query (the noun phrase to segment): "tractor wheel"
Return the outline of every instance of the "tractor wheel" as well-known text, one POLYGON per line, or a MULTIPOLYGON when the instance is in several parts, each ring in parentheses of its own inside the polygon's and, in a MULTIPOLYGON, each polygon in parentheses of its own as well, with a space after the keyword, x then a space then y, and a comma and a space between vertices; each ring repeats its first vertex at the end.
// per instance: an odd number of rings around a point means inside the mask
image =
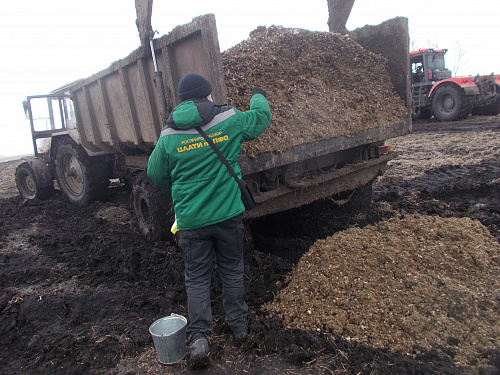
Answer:
POLYGON ((174 220, 174 213, 170 188, 164 188, 156 186, 144 172, 136 177, 132 189, 133 205, 140 231, 146 238, 150 238, 156 240, 166 240, 171 241, 173 236, 170 230, 174 220))
POLYGON ((441 121, 452 121, 464 119, 472 112, 472 103, 466 97, 462 90, 457 87, 449 85, 444 85, 437 88, 436 92, 433 96, 432 101, 432 112, 437 119, 441 121))
POLYGON ((100 199, 106 195, 107 188, 109 185, 109 180, 105 162, 100 157, 89 157, 81 147, 72 142, 66 141, 59 145, 56 154, 56 173, 59 186, 71 202, 79 206, 84 206, 88 204, 93 200, 100 199))
POLYGON ((15 173, 15 177, 16 185, 22 197, 29 200, 34 199, 43 200, 48 198, 54 193, 54 189, 53 184, 48 186, 41 183, 41 179, 36 176, 35 172, 31 166, 28 162, 22 162, 17 168, 15 173))

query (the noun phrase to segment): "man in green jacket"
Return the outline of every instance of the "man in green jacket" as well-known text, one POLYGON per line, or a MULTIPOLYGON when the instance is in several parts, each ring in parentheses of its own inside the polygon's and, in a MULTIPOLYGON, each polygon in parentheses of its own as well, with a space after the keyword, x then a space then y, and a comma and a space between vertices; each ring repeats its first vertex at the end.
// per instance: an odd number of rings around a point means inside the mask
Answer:
POLYGON ((173 205, 177 220, 178 244, 184 254, 185 266, 185 283, 188 300, 189 323, 187 329, 191 352, 190 362, 196 367, 209 364, 209 336, 212 329, 212 317, 210 299, 210 286, 212 270, 212 257, 214 252, 223 287, 223 304, 226 322, 231 329, 237 342, 243 340, 247 334, 247 317, 248 307, 245 301, 245 292, 243 280, 243 232, 242 215, 245 209, 241 199, 241 192, 238 185, 216 154, 194 127, 200 127, 209 136, 241 179, 241 172, 238 162, 242 143, 256 138, 270 125, 271 114, 264 90, 256 88, 252 93, 249 112, 242 112, 232 107, 215 105, 211 98, 212 86, 203 76, 191 73, 182 78, 178 86, 178 96, 182 102, 170 114, 156 146, 149 159, 147 174, 157 186, 171 186, 173 205))

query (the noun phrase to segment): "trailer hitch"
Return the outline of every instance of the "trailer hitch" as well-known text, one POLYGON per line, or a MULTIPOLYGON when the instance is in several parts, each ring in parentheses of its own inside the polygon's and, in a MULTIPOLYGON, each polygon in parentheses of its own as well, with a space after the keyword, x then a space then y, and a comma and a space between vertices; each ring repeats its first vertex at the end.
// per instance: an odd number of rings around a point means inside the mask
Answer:
POLYGON ((500 85, 495 81, 499 78, 492 73, 488 76, 482 76, 478 75, 474 78, 474 82, 477 87, 479 92, 477 104, 477 107, 485 107, 493 105, 493 106, 498 107, 500 106, 500 85))
POLYGON ((496 86, 494 73, 492 73, 488 76, 480 76, 479 74, 475 77, 474 78, 474 82, 478 88, 481 96, 485 96, 490 94, 496 94, 496 86))

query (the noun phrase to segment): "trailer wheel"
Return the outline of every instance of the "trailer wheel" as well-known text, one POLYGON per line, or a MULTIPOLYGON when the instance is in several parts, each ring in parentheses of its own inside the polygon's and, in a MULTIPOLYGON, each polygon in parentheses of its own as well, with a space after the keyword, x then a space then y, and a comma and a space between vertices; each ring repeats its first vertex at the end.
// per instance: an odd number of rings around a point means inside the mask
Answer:
POLYGON ((146 237, 156 240, 166 240, 171 241, 173 236, 170 230, 174 220, 174 214, 171 196, 171 192, 170 188, 164 188, 156 186, 145 173, 140 173, 135 180, 132 189, 133 206, 141 233, 146 237))
POLYGON ((105 162, 100 157, 89 157, 82 148, 72 142, 66 141, 59 145, 56 154, 56 173, 59 186, 71 202, 79 206, 85 206, 94 200, 99 199, 105 196, 109 182, 107 170, 105 162))
POLYGON ((462 90, 458 87, 447 85, 443 85, 437 88, 436 92, 433 96, 432 103, 432 112, 437 119, 441 121, 452 121, 464 119, 472 112, 472 103, 466 97, 462 90))
POLYGON ((41 183, 42 179, 36 177, 36 173, 28 162, 22 162, 17 168, 15 174, 16 185, 22 197, 29 200, 33 199, 44 200, 50 197, 54 193, 54 189, 53 184, 48 186, 41 183))

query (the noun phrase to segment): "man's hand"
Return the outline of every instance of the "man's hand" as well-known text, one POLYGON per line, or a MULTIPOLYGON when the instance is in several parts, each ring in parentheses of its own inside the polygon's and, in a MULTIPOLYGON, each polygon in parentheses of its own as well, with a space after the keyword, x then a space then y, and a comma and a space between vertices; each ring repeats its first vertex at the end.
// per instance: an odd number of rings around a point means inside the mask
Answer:
POLYGON ((265 98, 267 94, 266 93, 263 89, 259 88, 254 88, 252 92, 252 96, 256 94, 260 94, 264 96, 265 98))

